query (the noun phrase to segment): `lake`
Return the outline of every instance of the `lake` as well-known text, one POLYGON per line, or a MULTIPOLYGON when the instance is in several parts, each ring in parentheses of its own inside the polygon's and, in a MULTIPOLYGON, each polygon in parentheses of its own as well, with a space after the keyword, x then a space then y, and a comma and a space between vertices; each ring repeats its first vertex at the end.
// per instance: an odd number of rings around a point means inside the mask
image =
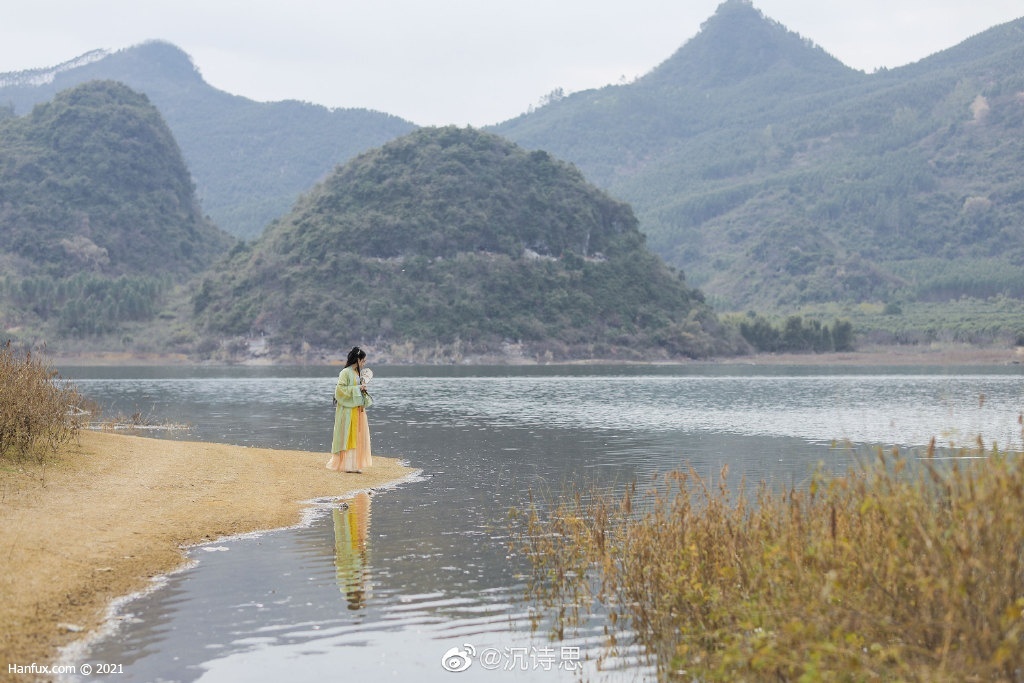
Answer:
MULTIPOLYGON (((530 631, 528 605, 523 604, 523 561, 509 549, 508 511, 526 505, 530 496, 553 497, 573 482, 612 488, 686 466, 711 479, 728 465, 730 482, 765 480, 777 486, 802 486, 816 466, 839 471, 881 446, 896 446, 913 458, 934 436, 940 446, 972 445, 980 437, 987 446, 1021 447, 1022 368, 760 367, 738 365, 457 367, 372 366, 374 405, 369 414, 374 453, 403 459, 422 474, 400 486, 311 507, 308 523, 296 528, 221 540, 189 550, 193 566, 165 578, 156 589, 120 603, 107 635, 68 656, 67 663, 108 663, 120 666, 114 673, 87 677, 122 681, 323 681, 343 677, 428 681, 508 679, 546 681, 649 679, 652 673, 629 648, 597 667, 603 624, 595 617, 565 641, 552 642, 530 631)), ((156 423, 188 424, 188 430, 156 431, 144 435, 323 452, 327 458, 333 418, 331 398, 338 367, 62 368, 61 372, 110 415, 138 413, 156 423)))

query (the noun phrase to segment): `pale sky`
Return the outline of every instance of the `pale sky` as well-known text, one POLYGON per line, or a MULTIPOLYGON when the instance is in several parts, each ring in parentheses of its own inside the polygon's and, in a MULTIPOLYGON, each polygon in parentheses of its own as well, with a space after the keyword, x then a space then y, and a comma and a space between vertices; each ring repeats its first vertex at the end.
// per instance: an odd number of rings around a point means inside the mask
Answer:
MULTIPOLYGON (((54 66, 97 48, 116 50, 154 39, 169 41, 189 54, 211 86, 259 101, 294 99, 335 107, 364 107, 397 115, 420 125, 488 125, 507 120, 538 104, 544 95, 559 87, 567 93, 630 80, 651 70, 694 36, 721 0, 25 0, 7 2, 0 18, 0 72, 54 66)), ((864 71, 901 66, 950 47, 990 27, 1024 16, 1024 0, 753 0, 755 8, 820 46, 847 65, 864 71)))

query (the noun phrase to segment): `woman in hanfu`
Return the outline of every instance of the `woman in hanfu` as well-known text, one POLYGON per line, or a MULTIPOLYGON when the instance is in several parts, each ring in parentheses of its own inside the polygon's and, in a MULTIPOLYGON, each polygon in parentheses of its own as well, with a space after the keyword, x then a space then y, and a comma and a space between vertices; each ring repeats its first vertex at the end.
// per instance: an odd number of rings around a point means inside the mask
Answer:
POLYGON ((363 375, 363 365, 367 354, 358 347, 354 347, 348 354, 346 365, 340 373, 335 390, 336 410, 331 452, 332 457, 325 467, 332 470, 359 473, 372 465, 370 437, 365 408, 372 404, 372 400, 366 389, 366 379, 363 375))

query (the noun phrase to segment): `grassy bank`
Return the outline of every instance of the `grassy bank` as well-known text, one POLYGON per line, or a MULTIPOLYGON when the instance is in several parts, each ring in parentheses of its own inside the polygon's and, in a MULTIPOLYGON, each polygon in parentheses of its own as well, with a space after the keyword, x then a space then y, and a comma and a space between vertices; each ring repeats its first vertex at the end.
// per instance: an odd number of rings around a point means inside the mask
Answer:
POLYGON ((1020 455, 979 449, 960 460, 906 461, 896 453, 880 454, 878 461, 839 477, 816 476, 807 489, 777 491, 761 485, 754 494, 731 493, 725 482, 705 482, 693 472, 674 472, 653 483, 648 492, 634 488, 619 496, 571 494, 554 506, 538 505, 516 517, 518 549, 530 559, 530 597, 550 619, 555 637, 568 633, 580 617, 598 609, 609 613, 609 646, 613 651, 623 633, 633 632, 665 679, 719 681, 750 680, 841 680, 1014 681, 1024 677, 1024 463, 1020 455))

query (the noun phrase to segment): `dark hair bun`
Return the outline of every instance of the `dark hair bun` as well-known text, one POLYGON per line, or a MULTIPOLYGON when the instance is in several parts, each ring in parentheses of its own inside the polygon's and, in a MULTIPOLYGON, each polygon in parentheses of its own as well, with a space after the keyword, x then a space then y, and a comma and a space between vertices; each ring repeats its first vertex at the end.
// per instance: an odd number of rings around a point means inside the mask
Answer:
POLYGON ((357 346, 354 346, 347 355, 346 366, 347 367, 354 364, 366 357, 366 353, 361 349, 357 346))

